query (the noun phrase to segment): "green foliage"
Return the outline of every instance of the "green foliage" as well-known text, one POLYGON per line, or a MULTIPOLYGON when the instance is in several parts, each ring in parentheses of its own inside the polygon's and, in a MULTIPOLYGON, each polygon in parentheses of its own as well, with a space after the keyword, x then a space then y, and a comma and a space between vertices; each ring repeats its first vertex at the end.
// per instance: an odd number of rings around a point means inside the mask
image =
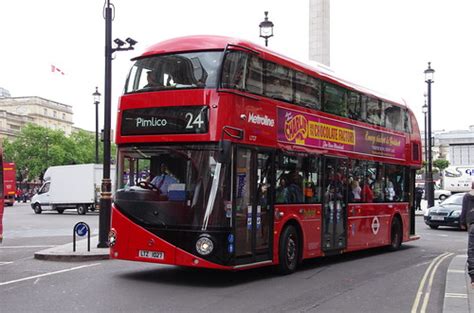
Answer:
MULTIPOLYGON (((95 135, 82 130, 72 134, 67 138, 62 131, 49 129, 37 125, 29 124, 21 130, 19 137, 15 141, 4 140, 4 157, 5 161, 16 163, 17 173, 18 180, 32 180, 38 178, 42 179, 42 176, 48 167, 56 165, 95 163, 95 135)), ((99 141, 99 160, 102 164, 102 155, 103 143, 99 141)), ((115 144, 111 146, 111 155, 115 157, 116 149, 115 144)))
POLYGON ((442 171, 450 165, 449 161, 444 159, 437 159, 433 161, 433 166, 439 169, 439 171, 442 171))

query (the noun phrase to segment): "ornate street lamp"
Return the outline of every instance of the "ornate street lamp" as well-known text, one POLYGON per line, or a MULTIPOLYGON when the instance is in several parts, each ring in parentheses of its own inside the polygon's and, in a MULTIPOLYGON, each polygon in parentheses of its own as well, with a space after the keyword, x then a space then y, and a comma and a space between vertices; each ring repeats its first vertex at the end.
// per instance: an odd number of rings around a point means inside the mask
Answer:
POLYGON ((428 95, 424 94, 425 100, 424 99, 424 104, 422 107, 422 111, 424 115, 424 148, 425 166, 425 174, 426 176, 427 168, 428 153, 427 144, 427 137, 428 139, 427 130, 427 115, 428 109, 426 97, 428 95))
POLYGON ((99 218, 99 237, 98 248, 108 248, 108 235, 110 228, 111 213, 112 193, 112 185, 110 177, 111 155, 111 142, 110 138, 111 130, 111 114, 112 64, 112 55, 114 52, 121 51, 134 50, 133 46, 138 42, 128 37, 125 42, 118 38, 114 40, 116 47, 112 49, 112 8, 116 9, 110 2, 110 0, 105 0, 104 8, 105 28, 105 73, 104 96, 104 132, 103 143, 104 147, 103 164, 103 176, 101 188, 101 192, 99 218), (128 47, 122 47, 127 43, 128 47))
POLYGON ((427 98, 428 102, 427 111, 428 116, 427 119, 428 128, 427 133, 428 143, 427 147, 428 151, 428 159, 427 157, 428 164, 426 180, 428 207, 434 206, 434 185, 432 167, 432 144, 431 140, 432 136, 431 117, 431 106, 432 108, 431 99, 431 84, 434 83, 434 74, 435 70, 431 68, 431 62, 428 62, 428 68, 424 71, 425 75, 425 81, 427 84, 428 89, 427 94, 427 98))
POLYGON ((263 21, 259 24, 260 30, 260 37, 264 38, 265 40, 265 45, 267 48, 268 44, 268 38, 272 37, 273 35, 273 28, 274 24, 270 21, 268 19, 268 11, 266 11, 264 12, 265 16, 264 21, 263 21))
POLYGON ((98 87, 96 87, 96 91, 92 94, 93 96, 95 107, 95 114, 96 118, 95 125, 95 164, 99 164, 99 149, 98 126, 99 111, 98 108, 100 101, 101 94, 98 91, 98 87))

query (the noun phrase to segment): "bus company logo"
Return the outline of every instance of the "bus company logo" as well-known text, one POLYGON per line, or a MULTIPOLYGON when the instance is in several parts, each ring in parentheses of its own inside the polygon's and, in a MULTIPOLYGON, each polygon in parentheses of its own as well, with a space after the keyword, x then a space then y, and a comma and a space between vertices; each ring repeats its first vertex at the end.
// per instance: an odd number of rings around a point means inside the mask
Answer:
POLYGON ((284 132, 285 136, 288 141, 296 141, 297 144, 304 144, 307 137, 308 122, 305 116, 300 114, 293 116, 287 114, 287 120, 284 126, 284 132))
POLYGON ((263 116, 258 115, 251 112, 250 112, 248 116, 248 121, 251 123, 258 125, 266 126, 270 127, 274 127, 275 125, 275 120, 273 119, 268 117, 267 115, 263 116))
POLYGON ((147 119, 141 117, 137 117, 139 118, 136 118, 136 127, 139 128, 158 127, 165 127, 168 123, 166 119, 162 119, 154 117, 147 119))

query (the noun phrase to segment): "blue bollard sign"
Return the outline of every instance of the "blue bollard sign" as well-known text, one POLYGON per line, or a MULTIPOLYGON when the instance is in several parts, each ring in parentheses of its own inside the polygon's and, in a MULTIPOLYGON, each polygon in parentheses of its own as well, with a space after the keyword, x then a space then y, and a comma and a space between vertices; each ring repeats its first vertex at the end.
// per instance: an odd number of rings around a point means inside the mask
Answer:
POLYGON ((87 235, 89 226, 86 223, 82 222, 78 222, 75 227, 75 231, 78 236, 82 237, 86 235, 87 235))
POLYGON ((87 241, 88 249, 89 253, 90 251, 90 228, 88 224, 84 222, 79 222, 74 226, 73 231, 73 250, 75 253, 76 249, 76 235, 80 237, 83 237, 87 235, 87 237, 88 243, 87 241))

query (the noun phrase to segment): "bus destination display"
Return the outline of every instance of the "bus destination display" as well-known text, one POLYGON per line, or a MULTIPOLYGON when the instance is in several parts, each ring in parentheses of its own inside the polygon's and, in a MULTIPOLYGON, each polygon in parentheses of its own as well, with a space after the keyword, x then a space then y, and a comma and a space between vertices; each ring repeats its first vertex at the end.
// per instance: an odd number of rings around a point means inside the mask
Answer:
POLYGON ((208 132, 208 108, 205 106, 187 106, 185 107, 172 107, 150 108, 124 110, 123 115, 121 129, 121 135, 147 135, 170 134, 200 134, 208 132))

